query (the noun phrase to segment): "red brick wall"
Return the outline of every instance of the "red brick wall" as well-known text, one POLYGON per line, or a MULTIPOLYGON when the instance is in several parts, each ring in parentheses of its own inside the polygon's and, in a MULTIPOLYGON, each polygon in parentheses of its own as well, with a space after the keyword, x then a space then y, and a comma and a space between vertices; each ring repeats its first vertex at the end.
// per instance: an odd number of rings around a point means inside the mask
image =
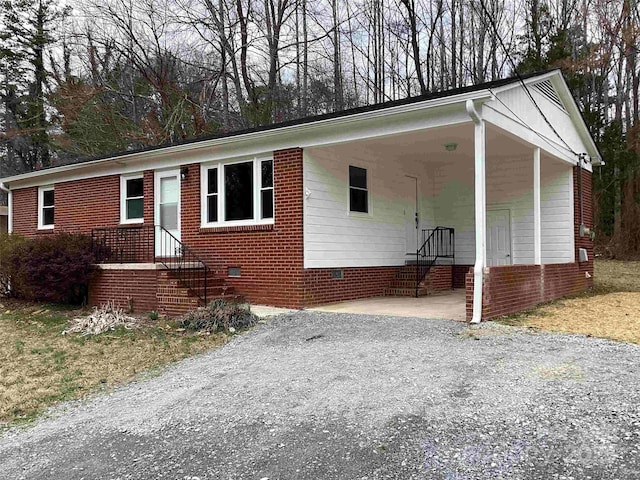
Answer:
MULTIPOLYGON (((586 248, 588 255, 588 262, 579 265, 583 271, 588 271, 591 277, 588 281, 588 286, 593 286, 594 261, 593 242, 589 235, 579 237, 580 217, 579 176, 579 171, 578 167, 574 167, 573 173, 574 181, 574 213, 575 223, 574 227, 575 241, 575 261, 578 262, 579 258, 578 254, 579 248, 586 248)), ((583 208, 584 222, 585 226, 591 230, 594 226, 592 184, 592 173, 583 169, 582 176, 583 208)))
POLYGON ((100 305, 113 300, 118 308, 128 308, 128 299, 132 298, 132 307, 135 312, 145 312, 158 309, 157 294, 157 270, 98 270, 92 279, 89 286, 89 305, 100 305))
POLYGON ((13 220, 13 231, 27 236, 33 236, 37 234, 37 220, 38 190, 37 186, 28 188, 12 190, 13 220))
POLYGON ((543 279, 543 266, 537 265, 512 265, 489 267, 484 277, 483 292, 483 320, 528 309, 543 301, 541 287, 543 279))
POLYGON ((303 189, 302 150, 298 148, 274 152, 275 225, 200 229, 200 168, 198 164, 190 165, 187 179, 182 182, 181 198, 182 202, 182 240, 204 258, 205 262, 225 276, 229 266, 241 267, 241 278, 226 278, 227 282, 251 302, 298 308, 304 306, 303 243, 303 189))
POLYGON ((120 221, 120 177, 116 175, 101 177, 55 184, 55 231, 67 231, 88 233, 97 226, 117 226, 120 221))
POLYGON ((422 284, 426 286, 430 287, 430 291, 441 291, 453 289, 452 266, 448 265, 439 265, 432 267, 422 284))
POLYGON ((343 268, 344 279, 335 279, 331 278, 332 269, 317 268, 304 270, 304 305, 309 306, 351 299, 364 298, 374 296, 380 296, 384 294, 384 289, 391 283, 400 267, 369 267, 365 268, 343 268))
MULTIPOLYGON (((90 233, 92 228, 98 227, 117 226, 120 221, 120 175, 111 175, 102 177, 66 182, 55 183, 55 227, 53 231, 47 230, 37 231, 38 187, 13 190, 14 220, 14 232, 30 236, 38 234, 47 234, 64 231, 90 233)), ((153 224, 153 172, 149 171, 144 173, 144 207, 145 223, 153 224)))
POLYGON ((466 284, 466 276, 473 266, 474 265, 453 265, 453 282, 454 288, 465 288, 466 284))

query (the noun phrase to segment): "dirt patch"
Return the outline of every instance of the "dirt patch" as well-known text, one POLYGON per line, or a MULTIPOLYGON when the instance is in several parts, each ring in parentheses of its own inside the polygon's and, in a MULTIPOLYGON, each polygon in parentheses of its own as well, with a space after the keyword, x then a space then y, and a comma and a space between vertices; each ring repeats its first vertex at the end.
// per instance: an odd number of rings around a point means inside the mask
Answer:
POLYGON ((62 400, 81 397, 97 388, 109 387, 127 380, 142 372, 220 345, 225 341, 226 335, 201 335, 189 334, 176 328, 170 321, 152 321, 147 317, 138 317, 139 328, 131 330, 121 327, 100 335, 62 334, 70 319, 79 316, 83 311, 56 306, 31 304, 0 298, 0 425, 22 420, 29 420, 45 407, 62 400))

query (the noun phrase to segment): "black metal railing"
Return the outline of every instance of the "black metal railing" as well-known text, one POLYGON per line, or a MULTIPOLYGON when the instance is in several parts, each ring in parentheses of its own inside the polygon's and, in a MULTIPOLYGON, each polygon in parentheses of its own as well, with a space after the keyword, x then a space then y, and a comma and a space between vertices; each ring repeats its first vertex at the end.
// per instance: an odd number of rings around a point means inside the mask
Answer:
POLYGON ((455 233, 454 228, 438 226, 432 229, 422 229, 422 244, 416 253, 416 280, 415 293, 418 298, 420 285, 424 278, 432 267, 440 259, 455 259, 455 233))
POLYGON ((155 227, 151 225, 143 226, 94 228, 92 231, 92 249, 98 263, 155 263, 155 227))
POLYGON ((165 228, 158 225, 146 225, 131 227, 108 227, 96 228, 92 230, 92 247, 97 263, 160 263, 171 272, 172 277, 181 285, 188 288, 206 304, 207 300, 207 280, 209 272, 208 266, 186 245, 178 239, 165 228))

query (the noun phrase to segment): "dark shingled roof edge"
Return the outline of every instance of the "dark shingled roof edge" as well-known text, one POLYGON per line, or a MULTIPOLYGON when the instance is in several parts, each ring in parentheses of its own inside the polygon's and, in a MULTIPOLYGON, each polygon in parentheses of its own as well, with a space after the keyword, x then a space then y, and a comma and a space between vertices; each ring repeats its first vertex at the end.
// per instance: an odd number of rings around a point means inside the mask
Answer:
MULTIPOLYGON (((518 77, 511 77, 475 85, 469 86, 423 95, 410 97, 405 99, 391 101, 334 112, 277 123, 241 130, 197 137, 131 150, 96 156, 82 158, 66 165, 68 166, 108 159, 115 159, 125 156, 147 152, 182 145, 186 145, 206 141, 227 138, 293 126, 312 123, 319 121, 345 117, 362 113, 371 112, 435 99, 448 97, 488 89, 497 88, 514 83, 519 83, 521 79, 526 79, 547 74, 558 69, 525 74, 518 77)), ((58 168, 64 165, 56 165, 37 171, 42 172, 52 168, 58 168)))

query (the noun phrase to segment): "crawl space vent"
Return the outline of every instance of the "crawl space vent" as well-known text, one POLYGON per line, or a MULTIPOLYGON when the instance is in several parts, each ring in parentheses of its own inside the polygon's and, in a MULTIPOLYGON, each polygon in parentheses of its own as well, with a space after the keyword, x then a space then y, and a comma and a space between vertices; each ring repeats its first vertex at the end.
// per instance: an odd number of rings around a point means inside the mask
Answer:
POLYGON ((341 269, 333 269, 331 273, 332 279, 343 279, 344 277, 344 271, 341 269))

